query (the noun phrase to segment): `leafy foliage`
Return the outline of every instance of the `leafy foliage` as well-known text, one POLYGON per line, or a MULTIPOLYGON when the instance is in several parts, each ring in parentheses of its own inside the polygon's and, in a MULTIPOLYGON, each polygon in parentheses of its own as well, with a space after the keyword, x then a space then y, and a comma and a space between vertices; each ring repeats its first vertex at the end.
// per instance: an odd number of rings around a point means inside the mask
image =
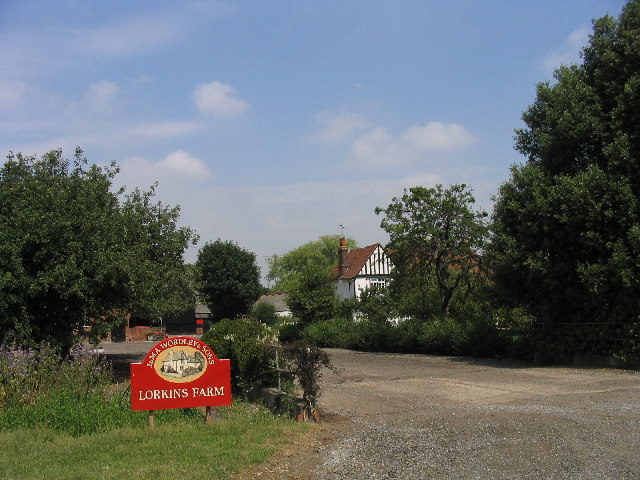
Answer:
MULTIPOLYGON (((516 148, 527 157, 526 165, 513 167, 510 180, 501 186, 494 212, 494 239, 492 248, 496 287, 506 302, 513 305, 525 305, 546 325, 598 323, 606 330, 606 324, 634 324, 640 317, 640 133, 638 126, 640 108, 640 1, 629 1, 617 21, 609 16, 594 21, 594 29, 583 55, 583 64, 562 67, 555 71, 555 83, 546 82, 538 85, 536 101, 522 114, 526 127, 516 131, 516 148)), ((596 338, 585 338, 580 342, 564 346, 566 354, 591 350, 596 338)))
POLYGON ((284 358, 289 362, 293 373, 303 391, 303 398, 311 412, 316 406, 321 390, 320 381, 322 377, 322 368, 326 368, 333 369, 331 362, 327 353, 313 345, 304 341, 298 341, 282 345, 284 358))
POLYGON ((415 187, 405 191, 401 198, 394 197, 387 208, 375 208, 376 214, 385 214, 380 226, 391 236, 387 249, 396 268, 395 275, 396 279, 409 279, 416 285, 429 285, 428 277, 433 276, 437 284, 440 316, 448 315, 452 297, 458 289, 471 287, 470 275, 481 267, 481 253, 487 238, 488 228, 484 219, 487 215, 485 212, 472 210, 474 199, 469 188, 463 184, 445 188, 438 184, 435 188, 415 187))
POLYGON ((437 316, 428 321, 414 318, 401 319, 397 324, 389 322, 377 322, 364 318, 336 318, 307 325, 302 333, 306 340, 318 346, 330 348, 342 348, 367 351, 448 355, 465 355, 483 357, 510 356, 529 359, 529 352, 521 337, 521 332, 508 329, 499 330, 489 317, 479 314, 464 319, 437 316))
POLYGON ((240 247, 232 241, 223 241, 219 239, 212 243, 208 243, 198 252, 197 266, 200 284, 200 292, 212 313, 212 318, 216 321, 225 318, 233 318, 249 313, 254 303, 259 297, 262 291, 262 287, 260 283, 260 270, 256 263, 256 255, 240 247))
POLYGON ((236 319, 224 319, 215 325, 203 335, 202 340, 210 346, 219 358, 227 358, 231 360, 232 387, 235 393, 247 394, 255 389, 266 386, 271 386, 275 383, 273 369, 274 356, 270 346, 275 340, 273 331, 259 321, 249 318, 238 318, 236 319))
POLYGON ((296 287, 290 293, 288 299, 288 304, 293 316, 297 318, 304 324, 328 319, 334 315, 337 304, 337 300, 330 270, 325 267, 316 265, 310 262, 301 271, 296 287))
POLYGON ((269 326, 275 326, 279 319, 278 315, 277 315, 275 306, 269 303, 265 302, 260 302, 254 307, 249 316, 269 326))
POLYGON ((190 228, 176 226, 180 210, 153 202, 154 189, 144 192, 137 189, 125 196, 123 190, 111 192, 112 182, 118 171, 114 163, 108 167, 90 166, 78 148, 72 166, 60 151, 51 151, 39 159, 11 153, 0 169, 0 336, 6 340, 35 345, 44 340, 68 348, 73 344, 72 333, 90 319, 97 330, 106 330, 122 319, 114 313, 129 312, 152 319, 184 310, 193 302, 192 283, 182 259, 183 251, 198 239, 190 228))
MULTIPOLYGON (((340 235, 325 235, 314 241, 308 242, 288 252, 281 256, 275 255, 269 260, 269 271, 267 275, 267 280, 275 282, 270 290, 274 292, 290 292, 296 289, 301 280, 301 278, 311 265, 321 269, 328 270, 338 263, 338 248, 340 235)), ((358 248, 355 240, 347 237, 346 242, 348 249, 358 248)))

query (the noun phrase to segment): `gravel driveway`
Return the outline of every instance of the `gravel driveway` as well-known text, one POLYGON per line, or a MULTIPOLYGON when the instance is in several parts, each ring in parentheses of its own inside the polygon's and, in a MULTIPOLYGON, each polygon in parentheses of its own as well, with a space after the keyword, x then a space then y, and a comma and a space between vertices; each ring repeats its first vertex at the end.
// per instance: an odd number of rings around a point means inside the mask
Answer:
POLYGON ((321 405, 325 410, 349 418, 354 425, 354 432, 321 449, 322 461, 311 478, 326 480, 339 479, 634 479, 640 478, 640 375, 636 372, 603 369, 545 368, 465 358, 361 353, 342 350, 329 350, 333 362, 341 371, 339 375, 326 373, 321 405))
MULTIPOLYGON (((395 479, 410 480, 443 479, 565 479, 569 480, 640 479, 640 373, 622 370, 549 367, 536 367, 508 362, 454 357, 362 353, 343 350, 327 350, 339 373, 326 372, 323 378, 323 394, 320 401, 324 421, 313 427, 311 434, 297 439, 293 445, 276 455, 267 463, 239 473, 233 479, 326 480, 395 479)), ((104 345, 107 356, 118 360, 139 361, 146 351, 145 344, 104 345)))

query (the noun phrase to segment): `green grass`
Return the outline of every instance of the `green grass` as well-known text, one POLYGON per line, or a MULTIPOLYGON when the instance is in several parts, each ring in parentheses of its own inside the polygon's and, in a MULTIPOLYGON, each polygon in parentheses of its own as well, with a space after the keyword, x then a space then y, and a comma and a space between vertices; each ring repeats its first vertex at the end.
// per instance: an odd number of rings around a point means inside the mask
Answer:
POLYGON ((263 462, 281 446, 290 442, 309 427, 270 414, 253 404, 239 403, 231 407, 217 409, 220 418, 207 425, 201 418, 188 417, 160 424, 152 431, 147 427, 127 427, 89 435, 74 436, 44 428, 24 428, 0 433, 0 480, 36 479, 119 479, 126 478, 162 480, 174 480, 182 476, 191 479, 227 479, 231 473, 251 464, 263 462))

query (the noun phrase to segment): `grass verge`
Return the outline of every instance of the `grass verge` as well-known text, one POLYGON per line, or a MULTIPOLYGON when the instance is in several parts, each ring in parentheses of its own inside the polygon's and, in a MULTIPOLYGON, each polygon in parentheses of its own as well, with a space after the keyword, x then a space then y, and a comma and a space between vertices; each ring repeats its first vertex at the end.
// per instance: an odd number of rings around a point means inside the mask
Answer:
POLYGON ((119 479, 126 478, 162 480, 172 480, 183 475, 191 479, 227 479, 231 473, 251 464, 263 462, 280 447, 293 441, 298 435, 302 435, 308 426, 269 414, 262 407, 240 402, 233 406, 218 409, 220 419, 211 424, 205 424, 201 418, 188 417, 156 426, 155 430, 128 427, 90 435, 74 436, 43 428, 29 428, 0 432, 0 480, 36 479, 119 479))

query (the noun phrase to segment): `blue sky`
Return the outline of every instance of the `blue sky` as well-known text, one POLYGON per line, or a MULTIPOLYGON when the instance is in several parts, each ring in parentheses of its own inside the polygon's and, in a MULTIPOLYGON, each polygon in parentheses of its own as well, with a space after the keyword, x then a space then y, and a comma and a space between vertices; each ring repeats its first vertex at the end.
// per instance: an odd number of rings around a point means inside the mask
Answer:
MULTIPOLYGON (((117 181, 131 188, 159 182, 158 199, 182 208, 181 222, 196 229, 203 243, 217 239, 232 240, 256 254, 261 266, 268 255, 281 254, 321 235, 340 233, 340 226, 362 246, 388 240, 373 209, 386 206, 405 189, 417 185, 465 183, 473 187, 479 208, 491 210, 491 197, 508 177, 510 165, 523 160, 513 148, 513 130, 521 126, 520 114, 535 98, 535 83, 551 79, 554 67, 579 61, 579 51, 586 43, 593 18, 621 13, 623 0, 367 1, 118 1, 60 0, 54 1, 0 0, 0 151, 39 154, 58 147, 70 158, 79 145, 92 163, 118 162, 122 170, 117 181)), ((186 260, 195 261, 198 247, 186 253, 186 260)))

